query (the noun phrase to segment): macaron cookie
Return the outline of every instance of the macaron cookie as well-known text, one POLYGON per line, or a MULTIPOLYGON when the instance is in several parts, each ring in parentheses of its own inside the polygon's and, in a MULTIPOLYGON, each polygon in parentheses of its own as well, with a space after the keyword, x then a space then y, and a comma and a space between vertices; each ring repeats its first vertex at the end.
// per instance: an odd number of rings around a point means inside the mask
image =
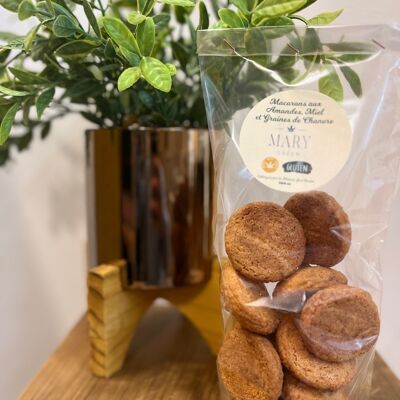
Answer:
POLYGON ((380 330, 380 319, 378 309, 369 293, 363 289, 342 285, 337 285, 319 291, 307 301, 301 313, 298 325, 307 347, 314 355, 326 361, 339 362, 351 360, 369 351, 377 341, 380 330))
POLYGON ((307 298, 311 297, 317 291, 334 285, 341 284, 346 285, 348 281, 345 275, 340 272, 333 269, 317 266, 301 268, 284 280, 278 283, 274 290, 272 298, 276 302, 283 307, 289 307, 288 311, 292 311, 297 312, 301 310, 307 298))
POLYGON ((322 391, 311 387, 299 381, 290 374, 291 373, 286 372, 284 378, 283 392, 282 395, 283 400, 347 400, 348 398, 343 392, 339 391, 322 391))
POLYGON ((267 300, 269 295, 264 284, 247 280, 236 272, 229 261, 222 263, 222 270, 220 288, 224 306, 232 314, 242 327, 253 332, 265 335, 272 333, 277 329, 280 321, 280 313, 264 304, 262 304, 263 299, 267 300), (262 303, 257 304, 251 304, 257 301, 262 303))
POLYGON ((335 265, 342 261, 350 249, 352 234, 349 217, 337 201, 331 196, 324 192, 316 191, 300 193, 295 194, 289 198, 284 207, 292 213, 299 221, 303 228, 306 239, 306 252, 304 260, 304 264, 315 265, 330 267, 335 265))
POLYGON ((278 355, 275 349, 268 339, 264 337, 250 332, 241 328, 239 324, 235 324, 231 330, 226 334, 218 355, 217 364, 219 376, 227 392, 236 400, 276 400, 281 396, 283 381, 283 375, 281 363, 278 355))
POLYGON ((351 361, 340 363, 334 363, 325 361, 318 358, 307 349, 301 335, 292 318, 287 317, 282 322, 277 330, 276 339, 276 343, 281 360, 283 364, 295 378, 316 389, 330 391, 336 391, 351 381, 355 375, 356 367, 355 362, 351 361))
POLYGON ((286 209, 278 205, 267 202, 252 202, 238 209, 229 219, 225 232, 225 246, 227 254, 232 265, 239 273, 251 280, 263 282, 273 282, 282 280, 294 272, 301 264, 304 258, 306 241, 303 229, 298 220, 286 209))

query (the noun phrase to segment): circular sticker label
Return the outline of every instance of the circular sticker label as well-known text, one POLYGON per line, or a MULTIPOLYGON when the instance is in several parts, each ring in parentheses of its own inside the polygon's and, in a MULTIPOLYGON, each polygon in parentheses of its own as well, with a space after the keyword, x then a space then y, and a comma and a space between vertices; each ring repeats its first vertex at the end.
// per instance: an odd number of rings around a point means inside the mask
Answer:
POLYGON ((311 190, 321 186, 335 177, 345 164, 350 154, 352 142, 352 130, 347 115, 342 107, 331 98, 319 92, 307 90, 289 90, 276 93, 262 100, 253 107, 244 120, 240 133, 240 153, 248 169, 260 182, 273 189, 286 192, 294 192, 311 190))

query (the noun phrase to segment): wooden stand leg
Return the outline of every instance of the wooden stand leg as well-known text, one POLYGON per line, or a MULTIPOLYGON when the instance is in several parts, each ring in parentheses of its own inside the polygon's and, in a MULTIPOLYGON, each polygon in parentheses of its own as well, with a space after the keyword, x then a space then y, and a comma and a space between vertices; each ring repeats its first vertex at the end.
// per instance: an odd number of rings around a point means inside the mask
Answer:
POLYGON ((119 370, 122 366, 135 330, 145 312, 158 295, 149 291, 133 291, 124 289, 123 280, 123 269, 126 265, 122 261, 114 264, 100 266, 90 271, 88 279, 88 317, 90 329, 90 340, 92 349, 91 358, 91 369, 94 374, 101 377, 109 377, 119 370))
POLYGON ((110 377, 122 367, 125 358, 135 331, 144 314, 156 298, 162 297, 176 306, 198 329, 214 353, 218 350, 221 341, 223 329, 218 288, 219 274, 218 264, 214 263, 211 279, 203 285, 171 289, 155 290, 137 290, 126 288, 125 282, 126 270, 126 264, 123 260, 107 265, 102 265, 91 270, 88 277, 88 318, 90 329, 90 340, 92 349, 90 365, 92 372, 96 375, 102 377, 110 377))

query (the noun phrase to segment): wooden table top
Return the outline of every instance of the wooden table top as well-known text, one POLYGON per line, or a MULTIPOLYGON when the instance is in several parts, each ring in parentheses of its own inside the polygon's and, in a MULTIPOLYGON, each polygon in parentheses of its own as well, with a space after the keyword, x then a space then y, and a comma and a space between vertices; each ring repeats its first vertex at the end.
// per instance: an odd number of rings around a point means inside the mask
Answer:
MULTIPOLYGON (((112 400, 215 400, 220 399, 214 357, 195 329, 174 308, 164 305, 156 305, 151 308, 141 324, 132 343, 124 368, 111 379, 101 379, 91 375, 88 368, 89 354, 88 326, 85 318, 80 321, 46 363, 38 374, 19 398, 23 400, 48 400, 80 400, 85 399, 112 400)), ((400 400, 400 382, 394 375, 379 356, 377 356, 373 381, 373 392, 371 400, 400 400)))

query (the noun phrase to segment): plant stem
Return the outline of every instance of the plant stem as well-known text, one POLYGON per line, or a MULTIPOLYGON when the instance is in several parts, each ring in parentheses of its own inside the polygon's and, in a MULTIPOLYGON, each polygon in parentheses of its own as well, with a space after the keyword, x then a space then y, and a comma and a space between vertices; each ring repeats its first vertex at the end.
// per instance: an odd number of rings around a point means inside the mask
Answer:
POLYGON ((303 22, 304 24, 308 26, 308 20, 305 18, 299 15, 291 15, 290 18, 293 19, 299 20, 303 22))
POLYGON ((2 64, 2 68, 5 68, 9 65, 19 57, 23 54, 24 54, 24 51, 21 51, 21 52, 17 54, 9 60, 3 65, 2 64))
POLYGON ((298 77, 291 82, 290 83, 290 84, 295 85, 305 79, 310 73, 314 67, 319 54, 317 53, 315 53, 310 65, 303 74, 298 77))
POLYGON ((105 12, 106 13, 103 5, 101 0, 98 0, 98 2, 102 15, 105 16, 105 12))

